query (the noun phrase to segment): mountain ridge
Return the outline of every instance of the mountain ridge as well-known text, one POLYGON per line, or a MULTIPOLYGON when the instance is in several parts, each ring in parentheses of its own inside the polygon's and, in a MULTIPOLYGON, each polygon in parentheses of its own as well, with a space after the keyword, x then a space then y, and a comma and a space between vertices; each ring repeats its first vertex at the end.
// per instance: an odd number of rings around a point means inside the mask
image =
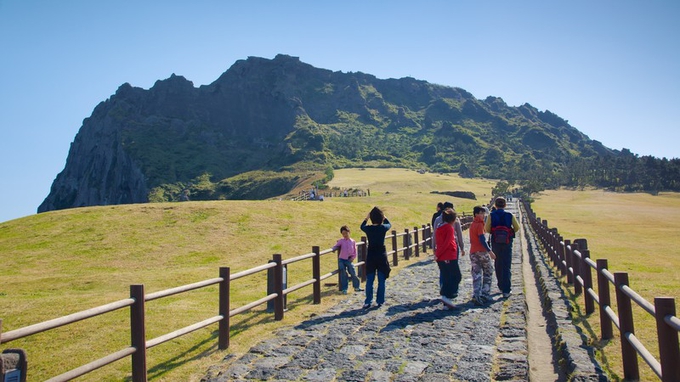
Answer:
POLYGON ((560 171, 574 161, 617 158, 620 153, 594 141, 549 110, 540 111, 527 103, 511 108, 498 96, 479 100, 463 89, 434 84, 408 77, 397 79, 379 79, 370 74, 334 71, 312 67, 296 57, 280 54, 273 59, 255 57, 239 60, 210 84, 197 87, 184 77, 173 74, 167 79, 159 80, 147 90, 123 83, 111 97, 96 106, 91 116, 85 119, 71 146, 64 170, 58 174, 38 212, 82 206, 177 200, 184 189, 203 199, 250 198, 254 193, 234 191, 227 179, 254 171, 264 171, 271 175, 287 172, 276 185, 256 193, 258 198, 281 195, 297 181, 296 172, 355 166, 410 167, 516 181, 524 180, 517 170, 522 169, 537 180, 560 171), (197 183, 202 184, 202 191, 195 193, 197 183))

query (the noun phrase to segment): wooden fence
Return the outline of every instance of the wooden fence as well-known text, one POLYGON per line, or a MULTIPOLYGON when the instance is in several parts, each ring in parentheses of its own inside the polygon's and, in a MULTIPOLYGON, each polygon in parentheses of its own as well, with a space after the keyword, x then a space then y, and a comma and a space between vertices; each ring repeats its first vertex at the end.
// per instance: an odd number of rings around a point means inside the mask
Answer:
POLYGON ((612 322, 619 330, 624 376, 626 380, 639 380, 638 355, 643 359, 663 382, 680 381, 680 351, 678 339, 680 328, 680 319, 676 316, 675 299, 668 297, 656 297, 653 305, 628 286, 628 274, 624 272, 609 272, 607 259, 592 260, 586 239, 565 240, 558 232, 558 228, 549 228, 548 221, 539 219, 527 203, 523 203, 525 215, 553 264, 566 279, 567 283, 574 286, 574 295, 583 295, 586 315, 595 312, 595 304, 599 305, 601 339, 605 340, 613 337, 612 322), (660 360, 656 359, 645 347, 635 335, 632 308, 632 301, 654 317, 656 321, 660 360), (614 286, 618 314, 611 308, 610 285, 614 286), (593 288, 592 270, 596 270, 597 293, 593 288))
MULTIPOLYGON (((274 320, 282 320, 284 316, 284 301, 287 294, 308 286, 313 285, 313 304, 321 304, 321 281, 339 274, 337 269, 321 276, 321 256, 333 253, 332 249, 321 250, 315 245, 310 253, 284 260, 280 254, 274 254, 271 262, 246 270, 232 274, 229 267, 220 267, 218 277, 153 293, 146 294, 143 284, 131 285, 129 298, 14 330, 2 334, 2 322, 0 318, 0 344, 23 338, 83 320, 129 307, 130 319, 131 342, 129 346, 96 360, 49 379, 48 382, 67 381, 86 374, 124 358, 130 356, 132 365, 132 381, 147 381, 146 349, 156 346, 210 325, 218 323, 218 349, 225 349, 229 347, 230 333, 230 318, 238 314, 243 313, 270 301, 274 302, 274 320), (219 286, 219 306, 217 315, 196 323, 150 340, 146 339, 146 331, 145 306, 146 302, 218 284, 219 286), (273 270, 273 292, 260 299, 234 309, 230 305, 231 282, 269 269, 273 270), (308 259, 312 260, 312 278, 284 289, 284 267, 308 259)), ((419 257, 431 245, 432 233, 430 224, 398 232, 394 230, 386 238, 386 244, 391 241, 391 248, 388 252, 394 266, 398 265, 400 252, 406 261, 412 256, 419 257)), ((357 244, 359 275, 365 282, 365 271, 364 266, 367 249, 367 240, 364 236, 357 244)), ((461 221, 465 229, 471 223, 472 217, 463 215, 461 221)))

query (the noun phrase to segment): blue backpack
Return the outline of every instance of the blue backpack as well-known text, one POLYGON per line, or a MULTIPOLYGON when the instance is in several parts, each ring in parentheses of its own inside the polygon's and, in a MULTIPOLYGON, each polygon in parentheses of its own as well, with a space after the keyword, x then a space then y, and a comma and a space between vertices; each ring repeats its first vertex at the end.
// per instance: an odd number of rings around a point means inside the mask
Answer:
POLYGON ((496 212, 491 213, 491 234, 493 243, 502 244, 510 244, 515 234, 512 228, 512 214, 504 211, 502 218, 500 212, 496 211, 496 212), (504 218, 505 222, 499 221, 504 218))

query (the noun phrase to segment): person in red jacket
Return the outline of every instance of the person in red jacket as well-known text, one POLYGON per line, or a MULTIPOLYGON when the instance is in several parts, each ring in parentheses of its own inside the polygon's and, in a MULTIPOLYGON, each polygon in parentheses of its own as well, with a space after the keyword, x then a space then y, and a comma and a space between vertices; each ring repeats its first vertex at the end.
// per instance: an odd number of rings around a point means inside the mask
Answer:
POLYGON ((456 241, 454 226, 456 219, 456 213, 452 208, 447 208, 442 212, 441 216, 444 223, 436 231, 436 247, 435 256, 440 272, 441 287, 440 292, 441 301, 449 308, 453 307, 453 299, 457 298, 459 284, 461 280, 461 274, 458 262, 458 245, 456 241))

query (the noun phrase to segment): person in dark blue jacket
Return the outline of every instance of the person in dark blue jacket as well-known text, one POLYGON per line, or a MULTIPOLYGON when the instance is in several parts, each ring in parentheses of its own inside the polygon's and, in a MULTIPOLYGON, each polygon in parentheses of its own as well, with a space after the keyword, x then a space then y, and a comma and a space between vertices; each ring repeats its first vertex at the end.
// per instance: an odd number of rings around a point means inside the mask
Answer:
POLYGON ((365 261, 366 279, 365 292, 366 290, 366 298, 363 307, 365 309, 370 307, 373 299, 373 284, 377 274, 378 282, 376 300, 377 306, 380 307, 385 301, 385 280, 389 277, 390 267, 387 257, 386 248, 384 242, 386 234, 391 229, 391 224, 380 208, 374 207, 363 221, 361 225, 361 230, 366 233, 368 244, 367 256, 365 261), (372 224, 368 224, 369 219, 372 224))
POLYGON ((498 286, 502 293, 504 298, 508 298, 511 294, 511 278, 512 248, 513 238, 520 228, 518 221, 513 214, 504 210, 506 206, 506 201, 503 197, 498 197, 493 204, 497 208, 491 212, 490 216, 485 223, 485 231, 491 233, 492 250, 496 256, 494 265, 497 279, 498 286))

